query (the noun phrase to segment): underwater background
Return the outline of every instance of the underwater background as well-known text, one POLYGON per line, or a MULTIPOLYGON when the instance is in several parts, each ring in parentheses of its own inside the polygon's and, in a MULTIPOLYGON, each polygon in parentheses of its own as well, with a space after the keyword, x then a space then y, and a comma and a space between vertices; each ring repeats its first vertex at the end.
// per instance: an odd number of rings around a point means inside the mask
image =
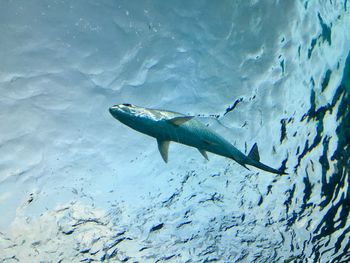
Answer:
POLYGON ((0 7, 0 262, 342 262, 350 262, 350 186, 349 172, 350 138, 350 24, 348 0, 238 1, 181 0, 161 1, 92 0, 62 1, 46 0, 18 1, 2 0, 0 7), (170 147, 168 165, 161 159, 155 139, 136 132, 116 121, 108 112, 108 107, 118 103, 132 103, 143 107, 158 108, 199 116, 210 126, 246 154, 255 142, 259 145, 261 161, 275 168, 286 167, 287 175, 276 175, 253 168, 249 171, 231 160, 209 153, 209 163, 195 149, 174 143, 170 147))

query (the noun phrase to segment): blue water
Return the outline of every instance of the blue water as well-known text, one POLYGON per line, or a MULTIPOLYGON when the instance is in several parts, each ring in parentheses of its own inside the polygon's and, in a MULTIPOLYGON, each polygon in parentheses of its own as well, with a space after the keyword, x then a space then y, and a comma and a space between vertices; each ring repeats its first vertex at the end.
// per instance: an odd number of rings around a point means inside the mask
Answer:
POLYGON ((350 132, 350 26, 349 5, 347 1, 185 1, 18 1, 0 1, 0 194, 0 262, 335 262, 350 262, 349 180, 350 132), (210 154, 208 162, 194 149, 175 143, 171 144, 168 165, 163 162, 154 139, 132 130, 118 122, 109 114, 108 107, 118 103, 131 103, 145 107, 165 109, 197 116, 246 154, 255 142, 259 145, 260 157, 263 162, 275 168, 286 168, 288 175, 279 176, 254 169, 247 170, 231 160, 210 154))

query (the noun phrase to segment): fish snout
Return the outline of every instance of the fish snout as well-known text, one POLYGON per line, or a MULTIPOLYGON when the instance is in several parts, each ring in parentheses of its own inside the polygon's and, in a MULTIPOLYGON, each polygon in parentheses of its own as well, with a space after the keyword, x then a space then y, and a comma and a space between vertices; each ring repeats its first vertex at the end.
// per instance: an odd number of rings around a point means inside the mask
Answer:
POLYGON ((112 116, 117 119, 119 119, 123 117, 133 115, 134 111, 134 106, 131 104, 118 104, 109 108, 109 111, 112 116))
POLYGON ((114 117, 116 118, 118 113, 120 110, 120 105, 115 105, 109 108, 109 110, 110 114, 114 117))

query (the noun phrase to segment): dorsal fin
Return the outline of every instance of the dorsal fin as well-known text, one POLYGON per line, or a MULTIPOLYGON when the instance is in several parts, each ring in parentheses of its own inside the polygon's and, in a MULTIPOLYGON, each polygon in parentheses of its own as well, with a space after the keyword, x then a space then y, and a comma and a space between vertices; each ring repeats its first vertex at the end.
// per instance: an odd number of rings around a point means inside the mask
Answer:
POLYGON ((169 162, 168 161, 168 152, 170 141, 166 141, 158 139, 157 138, 158 148, 160 153, 165 163, 169 162))
POLYGON ((199 151, 205 159, 209 161, 209 159, 205 150, 201 149, 198 148, 199 151))
POLYGON ((174 125, 179 126, 188 121, 192 119, 193 118, 195 117, 193 116, 180 116, 182 117, 177 117, 167 120, 169 122, 173 124, 174 125))
POLYGON ((205 144, 210 145, 217 145, 215 146, 219 145, 215 142, 205 139, 202 140, 205 144))
POLYGON ((248 157, 254 160, 259 162, 260 160, 259 152, 258 151, 258 147, 256 143, 255 143, 251 149, 248 155, 248 157))

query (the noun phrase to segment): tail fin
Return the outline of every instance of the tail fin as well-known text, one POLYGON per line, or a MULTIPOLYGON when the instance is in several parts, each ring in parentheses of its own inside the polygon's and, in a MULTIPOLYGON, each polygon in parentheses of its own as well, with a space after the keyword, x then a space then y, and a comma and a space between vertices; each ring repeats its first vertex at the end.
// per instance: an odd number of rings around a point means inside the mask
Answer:
POLYGON ((283 171, 275 169, 264 164, 260 162, 260 158, 257 144, 255 143, 249 153, 247 157, 247 161, 246 164, 253 166, 265 171, 272 173, 283 175, 284 174, 288 174, 283 171))

